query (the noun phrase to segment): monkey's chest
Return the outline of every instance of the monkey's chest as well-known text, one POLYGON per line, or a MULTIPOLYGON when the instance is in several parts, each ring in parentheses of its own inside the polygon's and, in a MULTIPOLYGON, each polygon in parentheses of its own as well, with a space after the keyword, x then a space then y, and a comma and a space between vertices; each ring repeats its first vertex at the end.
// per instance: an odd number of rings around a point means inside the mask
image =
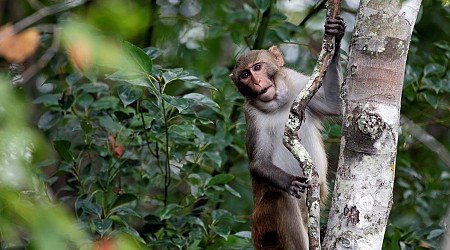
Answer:
POLYGON ((298 176, 303 176, 300 166, 298 162, 293 156, 289 150, 281 143, 276 148, 275 146, 274 154, 272 159, 272 163, 280 168, 286 172, 290 174, 298 176))

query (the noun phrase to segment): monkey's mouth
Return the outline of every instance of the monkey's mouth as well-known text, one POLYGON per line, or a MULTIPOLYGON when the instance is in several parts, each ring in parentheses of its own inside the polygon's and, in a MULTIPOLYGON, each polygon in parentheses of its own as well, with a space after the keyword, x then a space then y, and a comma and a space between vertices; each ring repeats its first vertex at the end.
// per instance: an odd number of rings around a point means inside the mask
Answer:
POLYGON ((258 99, 260 99, 262 101, 267 102, 273 100, 274 96, 274 91, 271 89, 275 86, 271 85, 265 88, 260 91, 259 91, 258 95, 258 99))
POLYGON ((273 86, 268 86, 270 87, 267 87, 263 89, 259 92, 259 95, 264 95, 268 90, 268 89, 272 87, 273 86))

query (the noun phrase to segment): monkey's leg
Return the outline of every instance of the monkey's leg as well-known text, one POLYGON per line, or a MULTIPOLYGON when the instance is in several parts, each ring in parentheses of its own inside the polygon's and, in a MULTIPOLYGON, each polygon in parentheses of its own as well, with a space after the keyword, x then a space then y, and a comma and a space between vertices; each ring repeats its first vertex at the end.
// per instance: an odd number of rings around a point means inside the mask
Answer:
POLYGON ((305 197, 298 199, 286 194, 283 194, 282 199, 279 200, 278 204, 278 213, 284 215, 279 217, 278 228, 281 238, 283 249, 288 250, 308 250, 307 220, 308 210, 307 211, 305 197))
POLYGON ((280 236, 278 230, 279 217, 278 204, 281 199, 282 191, 272 190, 262 187, 265 186, 254 182, 253 188, 254 194, 254 207, 252 217, 252 236, 254 248, 257 250, 268 249, 274 250, 283 248, 280 241, 280 236))

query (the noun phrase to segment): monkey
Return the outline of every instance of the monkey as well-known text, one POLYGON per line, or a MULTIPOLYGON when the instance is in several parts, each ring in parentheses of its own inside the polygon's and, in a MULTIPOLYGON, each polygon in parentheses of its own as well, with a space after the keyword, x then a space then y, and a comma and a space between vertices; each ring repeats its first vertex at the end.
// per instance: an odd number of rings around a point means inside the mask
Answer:
MULTIPOLYGON (((304 177, 299 163, 284 145, 282 137, 291 106, 295 98, 308 82, 309 77, 299 72, 284 66, 285 62, 282 53, 275 45, 266 50, 253 50, 243 53, 238 59, 230 76, 237 89, 245 98, 243 109, 245 114, 246 124, 246 132, 245 141, 249 163, 249 171, 252 178, 253 200, 252 227, 252 240, 255 249, 308 249, 307 222, 307 212, 305 195, 301 195, 308 186, 304 177)), ((340 94, 340 85, 342 78, 339 51, 341 41, 345 31, 345 22, 340 16, 326 20, 325 32, 335 36, 335 52, 323 80, 323 86, 316 93, 307 106, 305 114, 305 119, 299 131, 299 137, 302 144, 310 155, 319 174, 319 183, 321 191, 321 200, 327 196, 328 188, 326 179, 327 169, 327 159, 322 139, 320 132, 322 128, 321 121, 325 116, 339 115, 341 111, 340 94)))

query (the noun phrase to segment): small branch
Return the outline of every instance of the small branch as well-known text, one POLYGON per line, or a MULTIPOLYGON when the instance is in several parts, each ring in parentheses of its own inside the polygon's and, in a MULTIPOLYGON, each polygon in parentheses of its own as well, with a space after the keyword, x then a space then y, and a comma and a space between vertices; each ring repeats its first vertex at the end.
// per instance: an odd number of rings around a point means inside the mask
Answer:
POLYGON ((450 154, 446 147, 437 140, 430 134, 425 130, 406 117, 407 116, 402 115, 400 119, 401 127, 411 134, 414 137, 422 143, 432 151, 450 168, 450 154))
POLYGON ((38 11, 14 24, 14 31, 17 33, 21 31, 35 23, 45 17, 73 8, 77 7, 85 3, 88 0, 68 0, 68 1, 39 9, 38 11))
POLYGON ((253 50, 257 50, 262 48, 266 32, 267 32, 268 27, 270 19, 273 3, 273 2, 274 1, 270 0, 269 6, 263 13, 262 18, 260 23, 256 34, 257 36, 252 47, 253 50))
POLYGON ((53 41, 51 45, 40 58, 37 62, 29 67, 22 75, 22 82, 26 83, 27 82, 34 76, 36 75, 38 71, 45 67, 48 63, 55 55, 58 51, 60 46, 60 41, 58 31, 59 33, 58 29, 55 25, 53 28, 53 41))
POLYGON ((303 27, 309 19, 313 17, 316 14, 324 7, 327 0, 321 0, 317 2, 314 5, 303 20, 302 20, 298 26, 301 27, 303 27))
MULTIPOLYGON (((309 212, 308 225, 309 249, 320 249, 320 209, 319 205, 320 201, 320 187, 318 181, 319 176, 315 167, 307 151, 301 144, 298 136, 298 132, 305 117, 306 106, 322 84, 323 78, 330 62, 333 57, 335 41, 334 37, 325 33, 322 43, 322 49, 311 77, 308 83, 295 100, 291 108, 290 114, 286 126, 283 139, 285 145, 299 162, 305 176, 310 183, 311 187, 307 190, 307 204, 309 212)), ((340 9, 340 0, 328 0, 327 19, 336 17, 340 9)))
POLYGON ((149 11, 151 15, 150 18, 148 27, 145 35, 145 39, 144 42, 145 46, 152 46, 154 38, 154 30, 159 17, 158 15, 159 11, 159 8, 156 2, 156 0, 151 0, 150 3, 150 9, 149 11))

